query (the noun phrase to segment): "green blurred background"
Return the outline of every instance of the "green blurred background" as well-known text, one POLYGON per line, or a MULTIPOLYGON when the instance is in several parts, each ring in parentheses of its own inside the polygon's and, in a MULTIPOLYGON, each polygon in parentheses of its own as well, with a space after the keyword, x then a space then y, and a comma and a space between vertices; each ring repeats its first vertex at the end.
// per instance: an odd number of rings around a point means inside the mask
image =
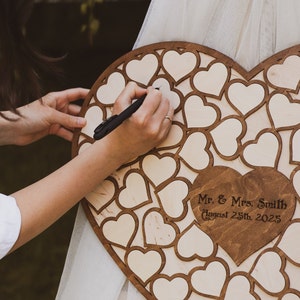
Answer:
MULTIPOLYGON (((100 21, 100 26, 91 44, 87 31, 82 32, 82 27, 86 25, 90 14, 84 15, 81 11, 82 1, 36 1, 27 29, 27 34, 32 43, 45 54, 54 56, 67 55, 61 64, 64 70, 64 77, 57 81, 47 82, 48 90, 57 90, 79 86, 90 88, 102 72, 116 59, 131 50, 142 24, 149 5, 150 0, 124 0, 114 1, 105 0, 101 3, 97 3, 93 10, 94 18, 100 21)), ((24 300, 46 300, 55 298, 67 251, 77 209, 77 205, 56 223, 39 236, 24 246, 0 261, 0 300, 24 300)), ((52 135, 31 145, 25 147, 5 146, 0 148, 0 193, 9 194, 38 180, 61 166, 71 158, 71 144, 52 135)))

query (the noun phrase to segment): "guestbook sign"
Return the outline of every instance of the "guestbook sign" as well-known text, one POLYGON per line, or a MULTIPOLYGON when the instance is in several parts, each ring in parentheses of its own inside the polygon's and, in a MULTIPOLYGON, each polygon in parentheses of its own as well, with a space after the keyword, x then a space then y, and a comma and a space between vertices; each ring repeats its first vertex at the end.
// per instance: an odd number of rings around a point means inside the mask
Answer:
POLYGON ((300 181, 300 103, 299 89, 300 69, 300 47, 296 46, 274 55, 248 72, 228 57, 212 49, 197 44, 181 42, 164 42, 138 48, 119 58, 99 76, 84 104, 82 113, 87 119, 87 126, 77 133, 73 145, 74 156, 82 152, 93 143, 93 131, 101 121, 110 117, 114 101, 128 82, 133 81, 144 87, 151 85, 159 88, 176 109, 169 136, 163 143, 148 153, 129 162, 106 179, 97 189, 86 196, 83 203, 88 218, 99 239, 127 277, 147 299, 272 299, 291 300, 300 299, 300 222, 299 203, 300 181))

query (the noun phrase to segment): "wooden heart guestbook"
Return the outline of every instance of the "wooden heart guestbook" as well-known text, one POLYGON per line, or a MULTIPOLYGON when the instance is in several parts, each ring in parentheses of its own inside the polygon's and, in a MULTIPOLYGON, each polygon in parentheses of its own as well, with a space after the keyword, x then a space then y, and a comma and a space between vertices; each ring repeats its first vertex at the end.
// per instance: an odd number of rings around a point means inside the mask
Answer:
POLYGON ((82 113, 87 119, 87 125, 75 135, 72 155, 76 155, 93 143, 93 131, 100 122, 110 116, 113 103, 128 81, 134 81, 144 87, 151 85, 159 88, 176 109, 170 133, 163 143, 148 153, 128 163, 109 177, 95 190, 86 196, 82 203, 90 223, 99 239, 126 276, 147 299, 171 300, 196 299, 216 299, 237 300, 267 299, 293 300, 300 299, 300 217, 299 204, 300 182, 300 99, 299 90, 300 68, 300 46, 292 47, 273 56, 248 72, 232 60, 221 53, 197 44, 182 42, 165 42, 145 46, 131 51, 114 62, 98 78, 83 106, 82 113))

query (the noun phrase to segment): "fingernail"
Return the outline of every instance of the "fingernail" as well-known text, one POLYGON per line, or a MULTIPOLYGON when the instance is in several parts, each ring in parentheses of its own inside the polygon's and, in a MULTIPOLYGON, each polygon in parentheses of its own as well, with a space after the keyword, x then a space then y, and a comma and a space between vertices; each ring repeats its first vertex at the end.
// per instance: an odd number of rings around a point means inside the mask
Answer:
POLYGON ((78 126, 81 127, 85 126, 86 124, 86 119, 81 117, 78 117, 76 121, 78 126))

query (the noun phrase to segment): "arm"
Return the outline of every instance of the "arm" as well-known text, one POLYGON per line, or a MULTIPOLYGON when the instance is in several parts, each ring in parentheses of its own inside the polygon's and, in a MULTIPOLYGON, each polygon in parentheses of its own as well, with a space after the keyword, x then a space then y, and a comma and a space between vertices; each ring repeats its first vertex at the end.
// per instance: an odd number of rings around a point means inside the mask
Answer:
MULTIPOLYGON (((148 94, 143 104, 136 113, 115 130, 104 138, 96 142, 83 152, 68 163, 53 173, 41 180, 13 194, 21 211, 22 221, 20 236, 12 250, 17 248, 41 232, 54 222, 115 170, 124 163, 133 158, 148 151, 155 146, 165 138, 169 130, 171 123, 165 117, 166 115, 173 116, 173 110, 170 106, 169 101, 163 99, 160 92, 154 89, 148 89, 148 94)), ((118 98, 114 107, 114 114, 123 110, 131 103, 131 99, 139 97, 146 91, 133 83, 128 85, 118 98)))

